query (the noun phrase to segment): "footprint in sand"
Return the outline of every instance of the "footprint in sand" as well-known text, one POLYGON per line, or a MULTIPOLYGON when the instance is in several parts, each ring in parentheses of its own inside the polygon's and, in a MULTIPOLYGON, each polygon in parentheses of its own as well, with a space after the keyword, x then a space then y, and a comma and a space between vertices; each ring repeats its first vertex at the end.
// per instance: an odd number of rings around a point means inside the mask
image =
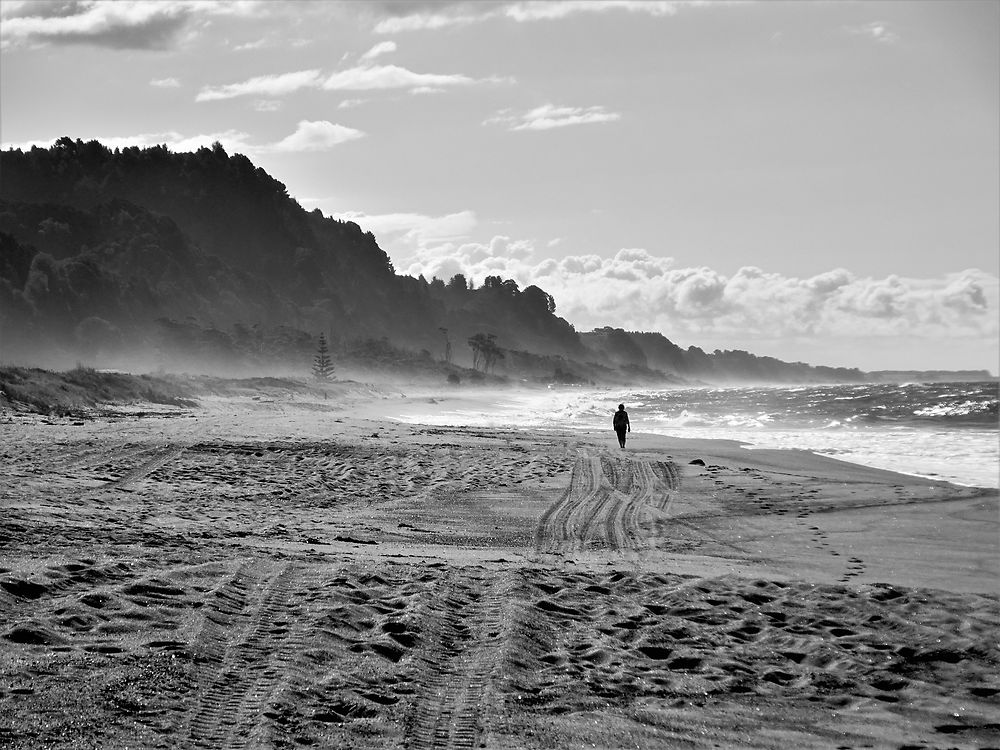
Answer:
POLYGON ((851 578, 860 576, 865 572, 866 567, 863 561, 860 558, 854 557, 849 558, 846 572, 842 575, 838 582, 847 583, 851 578))

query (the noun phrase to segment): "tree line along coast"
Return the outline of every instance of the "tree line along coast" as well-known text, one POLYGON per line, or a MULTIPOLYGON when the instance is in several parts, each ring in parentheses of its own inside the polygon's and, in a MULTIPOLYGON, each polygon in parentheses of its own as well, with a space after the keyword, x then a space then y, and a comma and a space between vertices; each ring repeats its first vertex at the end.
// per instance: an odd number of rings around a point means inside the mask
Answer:
MULTIPOLYGON (((233 376, 274 372, 309 375, 322 340, 329 360, 325 374, 375 372, 435 382, 636 385, 841 382, 928 377, 928 373, 868 373, 855 369, 791 363, 746 352, 681 348, 659 332, 636 332, 606 327, 582 333, 556 314, 556 299, 535 284, 521 289, 514 280, 488 275, 479 286, 460 273, 447 280, 399 275, 372 233, 355 224, 303 209, 281 183, 241 154, 229 155, 220 144, 176 154, 165 147, 110 149, 101 144, 62 137, 49 148, 0 151, 0 362, 64 368, 76 363, 99 368, 209 372, 233 376)), ((981 372, 935 374, 944 379, 989 379, 981 372)))

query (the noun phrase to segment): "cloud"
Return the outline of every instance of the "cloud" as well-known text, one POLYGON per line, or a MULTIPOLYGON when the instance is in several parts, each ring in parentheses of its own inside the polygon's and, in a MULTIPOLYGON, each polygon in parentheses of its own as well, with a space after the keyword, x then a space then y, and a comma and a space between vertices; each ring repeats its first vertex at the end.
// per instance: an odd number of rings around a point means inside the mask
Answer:
POLYGON ((844 28, 848 33, 869 38, 880 43, 891 44, 898 42, 900 39, 899 35, 883 22, 877 21, 858 26, 844 28))
POLYGON ((374 31, 381 34, 392 34, 400 32, 427 30, 436 30, 445 28, 472 24, 494 16, 492 12, 432 12, 423 11, 401 16, 391 16, 376 23, 374 31))
POLYGON ((335 218, 354 222, 371 231, 383 240, 389 242, 401 242, 405 245, 415 247, 438 242, 450 242, 467 237, 476 224, 475 213, 466 210, 435 217, 416 213, 400 213, 373 215, 356 212, 338 213, 330 214, 335 218))
POLYGON ((513 131, 536 130, 546 130, 577 125, 613 122, 622 118, 619 113, 607 111, 603 106, 577 107, 569 107, 546 104, 519 115, 511 114, 508 109, 487 120, 483 124, 501 124, 513 131))
POLYGON ((150 86, 161 88, 176 88, 181 86, 180 81, 174 77, 168 77, 166 78, 150 80, 150 86))
POLYGON ((196 101, 208 101, 228 99, 246 95, 265 96, 278 96, 290 93, 305 88, 313 88, 317 86, 321 78, 321 71, 314 69, 281 74, 258 76, 242 82, 215 87, 204 87, 196 97, 196 101))
MULTIPOLYGON (((238 153, 248 155, 326 150, 343 143, 363 137, 365 134, 361 131, 325 121, 301 121, 294 133, 277 142, 259 144, 253 143, 249 134, 242 131, 232 130, 188 136, 175 131, 118 136, 79 137, 84 141, 97 140, 109 149, 132 147, 146 148, 163 144, 172 152, 191 152, 219 141, 229 154, 238 153)), ((0 146, 3 150, 12 149, 29 150, 34 147, 49 148, 57 138, 16 143, 6 142, 0 146)))
POLYGON ((656 17, 674 15, 680 5, 700 5, 696 2, 669 2, 649 0, 565 0, 558 2, 472 3, 456 3, 444 6, 417 7, 416 11, 400 14, 393 13, 375 24, 374 31, 381 34, 425 30, 436 30, 499 19, 511 20, 520 23, 559 20, 575 15, 586 13, 594 14, 621 11, 644 14, 656 17))
POLYGON ((237 45, 233 47, 233 51, 238 52, 249 51, 266 48, 272 45, 272 43, 267 37, 263 37, 256 40, 237 45))
POLYGON ((4 46, 23 44, 86 44, 117 49, 135 49, 158 50, 170 48, 194 23, 199 16, 247 14, 258 10, 259 3, 245 1, 232 3, 207 0, 78 0, 66 2, 4 3, 3 22, 0 26, 0 37, 4 46))
POLYGON ((253 103, 253 107, 256 111, 265 112, 271 112, 280 110, 283 106, 281 100, 261 99, 262 100, 257 100, 253 103))
POLYGON ((278 142, 266 148, 271 151, 280 152, 291 152, 324 151, 342 143, 366 136, 362 131, 326 121, 308 121, 304 120, 299 122, 295 132, 278 142))
POLYGON ((479 283, 489 274, 513 279, 523 287, 534 283, 554 296, 560 314, 582 330, 611 324, 630 330, 655 330, 690 341, 719 340, 736 347, 743 341, 892 339, 905 336, 927 339, 969 338, 995 342, 999 330, 1000 280, 994 275, 975 268, 924 280, 891 275, 884 278, 861 277, 839 267, 804 279, 749 266, 729 275, 708 267, 682 267, 672 258, 655 255, 642 248, 622 249, 610 257, 591 254, 552 258, 536 251, 536 243, 497 235, 487 243, 455 240, 441 242, 399 234, 380 240, 402 273, 447 279, 459 272, 479 283))
POLYGON ((385 41, 376 44, 361 56, 361 61, 367 61, 372 60, 381 55, 395 52, 397 47, 394 41, 385 41))
POLYGON ((475 79, 459 74, 444 74, 418 73, 397 65, 374 65, 366 64, 334 72, 328 75, 317 69, 298 71, 289 73, 258 76, 241 82, 217 86, 205 86, 196 96, 197 102, 229 99, 244 96, 264 96, 271 97, 289 94, 302 89, 322 89, 336 91, 361 91, 407 89, 417 93, 424 93, 430 90, 439 91, 449 87, 468 86, 476 84, 508 82, 508 79, 493 78, 485 79, 475 79))
POLYGON ((390 65, 376 65, 372 66, 360 66, 332 73, 322 84, 323 89, 342 91, 358 91, 396 89, 441 88, 453 86, 466 86, 476 83, 475 79, 459 74, 443 74, 417 73, 400 66, 390 65))
POLYGON ((560 2, 519 2, 508 5, 501 10, 503 15, 518 22, 528 22, 546 20, 557 20, 581 13, 605 13, 611 11, 625 11, 633 13, 642 13, 654 16, 665 16, 677 14, 677 2, 657 2, 649 0, 564 0, 560 2))
POLYGON ((313 44, 313 39, 297 38, 293 39, 276 33, 272 33, 260 38, 240 44, 234 45, 232 48, 234 52, 239 52, 250 51, 280 47, 284 49, 293 48, 300 48, 313 44))

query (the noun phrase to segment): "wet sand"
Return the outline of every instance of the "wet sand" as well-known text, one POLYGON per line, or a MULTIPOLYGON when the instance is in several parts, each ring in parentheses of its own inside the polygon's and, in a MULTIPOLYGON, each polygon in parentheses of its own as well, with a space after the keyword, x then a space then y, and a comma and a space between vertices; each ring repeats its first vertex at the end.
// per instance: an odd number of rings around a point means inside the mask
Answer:
POLYGON ((0 746, 15 748, 453 748, 1000 747, 1000 529, 997 491, 953 486, 791 451, 746 450, 733 443, 633 434, 624 453, 612 432, 516 431, 430 427, 392 422, 401 400, 361 392, 326 401, 266 395, 203 400, 201 407, 80 420, 14 416, 0 425, 0 746))

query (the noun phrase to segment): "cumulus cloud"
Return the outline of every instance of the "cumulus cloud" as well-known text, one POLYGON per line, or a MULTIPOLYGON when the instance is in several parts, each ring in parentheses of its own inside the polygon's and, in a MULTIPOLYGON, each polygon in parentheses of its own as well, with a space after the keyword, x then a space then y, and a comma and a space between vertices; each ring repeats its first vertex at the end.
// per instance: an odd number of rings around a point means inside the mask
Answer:
MULTIPOLYGON (((254 143, 248 133, 236 130, 230 130, 190 136, 174 131, 169 131, 122 136, 106 136, 80 137, 85 141, 96 140, 110 149, 132 147, 145 148, 162 145, 175 152, 190 152, 219 142, 230 153, 241 153, 249 156, 258 154, 326 150, 348 141, 363 137, 364 132, 325 121, 314 122, 301 121, 294 133, 279 141, 271 143, 254 143)), ((57 138, 16 143, 7 141, 0 146, 3 150, 12 149, 29 150, 34 147, 49 148, 57 138)))
POLYGON ((569 107, 546 104, 521 114, 515 114, 505 109, 487 120, 483 124, 501 124, 513 131, 538 130, 546 130, 577 125, 613 122, 621 118, 620 114, 606 110, 603 106, 577 107, 569 107))
POLYGON ((926 280, 891 275, 884 278, 862 277, 839 267, 804 279, 747 265, 730 275, 708 267, 682 267, 672 258, 655 255, 642 248, 625 248, 610 256, 591 254, 546 258, 545 242, 537 243, 498 236, 485 243, 458 239, 438 242, 402 233, 379 239, 389 251, 397 268, 408 274, 447 279, 459 272, 480 283, 489 274, 513 279, 523 287, 534 283, 554 296, 560 314, 582 330, 610 324, 632 330, 657 330, 684 340, 754 341, 881 338, 908 336, 946 340, 955 337, 991 339, 997 338, 1000 285, 997 276, 974 268, 926 280))
POLYGON ((327 121, 303 121, 299 122, 295 132, 278 142, 266 148, 277 152, 325 151, 341 143, 364 137, 365 134, 361 131, 327 121))
POLYGON ((0 26, 0 38, 5 46, 17 44, 86 44, 117 49, 165 49, 171 47, 202 16, 247 14, 259 11, 259 2, 215 2, 211 0, 78 0, 70 2, 4 3, 3 22, 0 26))
POLYGON ((899 35, 885 23, 880 21, 875 21, 860 26, 846 27, 846 31, 852 34, 866 37, 880 43, 887 44, 897 43, 900 39, 899 35))
POLYGON ((228 99, 246 95, 271 97, 285 95, 304 88, 311 88, 317 86, 321 77, 321 71, 314 69, 281 74, 260 76, 254 77, 242 82, 215 87, 204 87, 196 97, 196 101, 208 101, 228 99))

